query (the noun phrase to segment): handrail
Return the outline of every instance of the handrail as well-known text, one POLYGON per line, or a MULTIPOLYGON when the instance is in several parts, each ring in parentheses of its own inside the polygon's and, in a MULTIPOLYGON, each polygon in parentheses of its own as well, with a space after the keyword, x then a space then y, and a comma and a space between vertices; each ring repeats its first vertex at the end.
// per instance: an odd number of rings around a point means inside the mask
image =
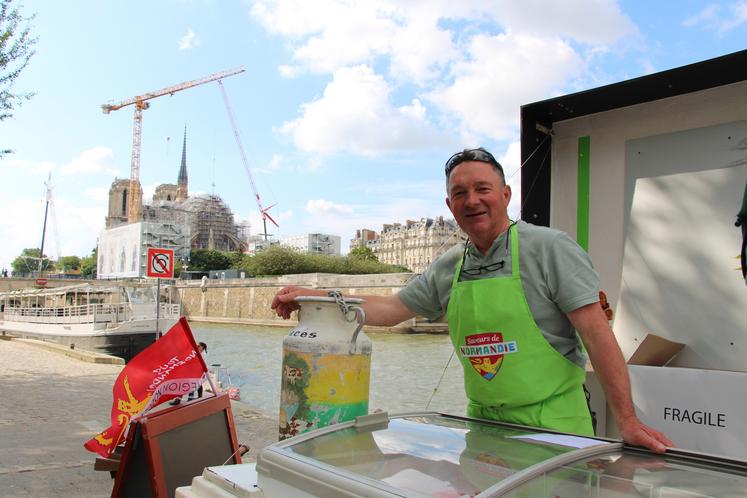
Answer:
POLYGON ((109 304, 105 303, 92 304, 73 306, 43 308, 25 307, 5 307, 5 319, 9 321, 23 321, 35 323, 104 323, 126 321, 130 319, 131 313, 126 303, 109 304))

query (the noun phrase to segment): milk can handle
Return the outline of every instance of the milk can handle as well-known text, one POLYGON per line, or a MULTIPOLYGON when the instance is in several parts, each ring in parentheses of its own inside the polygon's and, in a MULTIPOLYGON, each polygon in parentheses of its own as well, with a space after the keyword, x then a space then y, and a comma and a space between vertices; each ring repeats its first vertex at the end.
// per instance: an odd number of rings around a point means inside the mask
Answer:
POLYGON ((354 354, 357 337, 364 325, 365 321, 365 312, 363 308, 359 306, 352 306, 346 303, 340 291, 337 290, 327 292, 329 297, 333 297, 338 305, 346 321, 351 322, 354 320, 358 322, 358 324, 352 336, 350 344, 350 354, 354 354), (353 318, 349 320, 348 315, 352 310, 355 314, 353 318))
POLYGON ((355 312, 355 319, 358 323, 358 324, 352 336, 350 347, 350 354, 353 354, 355 352, 355 348, 357 337, 359 333, 362 329, 364 325, 365 321, 365 312, 363 308, 359 306, 350 306, 349 310, 355 312))

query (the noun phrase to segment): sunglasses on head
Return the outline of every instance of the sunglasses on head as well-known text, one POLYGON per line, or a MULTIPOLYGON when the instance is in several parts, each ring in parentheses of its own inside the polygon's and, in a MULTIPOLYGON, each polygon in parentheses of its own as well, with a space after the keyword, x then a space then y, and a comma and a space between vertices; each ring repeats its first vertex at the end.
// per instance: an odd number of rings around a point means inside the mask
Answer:
POLYGON ((499 163, 490 152, 481 147, 480 148, 470 149, 466 149, 451 156, 445 164, 445 175, 448 178, 452 170, 461 163, 469 161, 476 161, 488 163, 496 167, 500 172, 502 176, 504 175, 502 166, 499 163))

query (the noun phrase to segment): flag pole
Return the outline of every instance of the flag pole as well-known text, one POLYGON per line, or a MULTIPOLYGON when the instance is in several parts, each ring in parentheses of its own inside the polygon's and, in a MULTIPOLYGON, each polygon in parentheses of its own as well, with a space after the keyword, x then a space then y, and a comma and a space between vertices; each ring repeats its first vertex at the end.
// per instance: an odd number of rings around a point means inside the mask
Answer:
POLYGON ((157 284, 156 307, 156 315, 155 330, 156 328, 155 335, 155 339, 158 340, 160 336, 159 329, 160 305, 160 285, 161 279, 159 276, 157 279, 157 284))

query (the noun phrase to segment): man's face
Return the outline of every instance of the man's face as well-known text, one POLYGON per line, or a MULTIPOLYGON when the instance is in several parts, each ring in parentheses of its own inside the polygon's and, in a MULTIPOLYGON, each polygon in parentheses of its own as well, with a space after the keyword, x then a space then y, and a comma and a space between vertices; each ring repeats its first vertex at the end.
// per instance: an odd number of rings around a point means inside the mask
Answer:
POLYGON ((447 184, 447 195, 446 202, 460 227, 481 250, 487 249, 495 238, 504 230, 508 222, 507 208, 511 197, 511 190, 504 182, 500 174, 490 164, 477 161, 467 161, 455 167, 452 171, 447 184))

